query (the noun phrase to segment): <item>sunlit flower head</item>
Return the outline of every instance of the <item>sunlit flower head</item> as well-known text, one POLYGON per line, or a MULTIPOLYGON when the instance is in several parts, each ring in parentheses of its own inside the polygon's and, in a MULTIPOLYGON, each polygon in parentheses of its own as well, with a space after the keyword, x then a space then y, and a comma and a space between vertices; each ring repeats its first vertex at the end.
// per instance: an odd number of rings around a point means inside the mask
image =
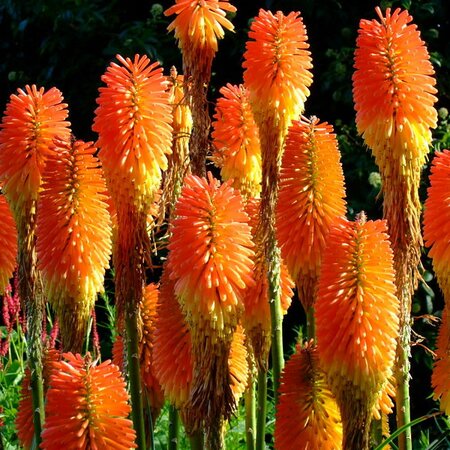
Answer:
POLYGON ((447 301, 450 301, 450 248, 448 244, 450 237, 450 162, 450 150, 445 150, 435 154, 431 168, 430 183, 428 190, 428 196, 425 202, 424 221, 424 235, 425 245, 430 248, 429 255, 433 261, 433 266, 439 282, 447 301))
POLYGON ((425 44, 421 39, 416 25, 411 24, 412 18, 406 10, 396 9, 393 13, 388 7, 385 17, 377 6, 376 11, 380 20, 361 20, 355 55, 355 72, 353 76, 353 90, 358 131, 362 134, 368 146, 372 149, 380 169, 388 176, 394 171, 409 177, 418 176, 413 173, 424 164, 431 138, 430 128, 435 128, 437 120, 437 113, 433 105, 436 102, 434 72, 425 44))
POLYGON ((184 75, 178 75, 176 69, 172 66, 171 74, 168 78, 169 86, 169 102, 172 107, 172 114, 173 120, 172 125, 174 137, 174 140, 184 137, 189 137, 193 125, 192 116, 186 97, 185 86, 186 81, 184 75))
POLYGON ((315 308, 317 340, 321 363, 329 378, 332 389, 341 402, 349 385, 362 398, 366 398, 370 410, 387 381, 391 376, 395 357, 396 339, 398 335, 398 322, 399 302, 395 295, 396 290, 394 282, 393 257, 387 234, 385 221, 366 221, 363 217, 354 222, 343 222, 331 230, 324 253, 315 308))
POLYGON ((157 285, 152 282, 145 287, 140 307, 141 335, 139 346, 140 354, 140 359, 141 379, 151 407, 153 420, 155 421, 164 403, 164 396, 159 383, 155 375, 155 370, 153 366, 152 357, 154 345, 156 325, 157 304, 159 293, 157 285))
MULTIPOLYGON (((258 245, 257 232, 260 210, 260 199, 249 199, 246 205, 246 211, 250 219, 250 224, 254 241, 257 247, 254 262, 253 274, 255 280, 255 284, 247 289, 245 295, 245 310, 243 316, 243 324, 250 342, 256 361, 257 365, 261 368, 267 369, 268 359, 271 342, 271 317, 268 293, 267 266, 262 251, 262 246, 258 245)), ((286 266, 283 261, 281 264, 280 284, 281 288, 281 303, 282 315, 286 314, 291 302, 293 295, 293 289, 295 285, 290 276, 286 266)))
POLYGON ((332 126, 313 117, 311 120, 304 118, 298 121, 294 121, 287 134, 281 167, 277 208, 277 235, 283 258, 300 292, 299 298, 307 311, 311 307, 314 299, 313 293, 320 270, 322 255, 330 228, 339 219, 345 217, 346 212, 344 179, 336 137, 332 126))
POLYGON ((151 63, 148 57, 136 55, 133 60, 117 55, 119 64, 112 62, 101 79, 107 85, 100 88, 93 128, 100 135, 97 144, 100 148, 99 157, 103 165, 111 194, 119 212, 124 204, 134 204, 136 209, 145 211, 152 202, 161 180, 161 171, 167 169, 167 155, 171 150, 172 128, 171 129, 172 117, 166 78, 158 62, 151 63))
POLYGON ((93 448, 103 449, 112 448, 136 448, 135 439, 135 432, 132 427, 132 423, 128 416, 131 410, 125 386, 125 382, 121 376, 117 367, 108 360, 98 365, 91 362, 89 356, 83 358, 79 355, 66 353, 63 360, 55 363, 55 369, 52 374, 46 398, 46 420, 42 436, 41 448, 46 449, 76 448, 85 450, 93 448))
POLYGON ((220 336, 227 336, 234 331, 244 307, 243 300, 245 290, 253 284, 252 272, 253 244, 247 215, 244 210, 241 195, 231 187, 229 182, 221 184, 209 174, 208 179, 191 176, 186 177, 182 191, 174 212, 175 218, 171 223, 170 252, 167 268, 169 270, 171 279, 175 280, 175 292, 190 323, 197 324, 204 322, 220 336))
POLYGON ((160 291, 156 313, 153 353, 153 359, 154 371, 164 393, 165 398, 172 404, 178 408, 183 408, 189 398, 193 371, 191 335, 177 299, 174 292, 174 281, 170 280, 167 270, 164 270, 161 280, 160 291))
POLYGON ((167 9, 164 14, 168 16, 176 14, 174 20, 168 25, 168 32, 174 31, 179 47, 183 53, 183 57, 192 62, 194 58, 207 59, 211 60, 218 49, 218 41, 224 37, 225 29, 231 31, 235 30, 232 24, 226 17, 227 12, 234 13, 237 9, 226 0, 176 0, 174 5, 167 9))
POLYGON ((259 14, 251 24, 243 65, 245 84, 250 92, 250 98, 259 124, 259 116, 269 110, 286 130, 292 120, 297 119, 304 109, 304 104, 309 94, 309 87, 312 82, 312 75, 310 71, 312 65, 305 26, 298 12, 291 12, 286 16, 280 11, 274 13, 260 9, 259 14))
POLYGON ((1 250, 0 255, 0 295, 3 295, 5 290, 9 283, 10 278, 12 278, 14 269, 17 263, 17 231, 15 222, 13 218, 11 210, 4 195, 0 192, 0 216, 1 220, 0 233, 0 246, 1 250))
POLYGON ((342 427, 339 410, 334 397, 328 386, 325 373, 319 368, 319 360, 316 348, 311 341, 303 347, 298 345, 295 353, 286 364, 281 377, 279 395, 279 401, 277 407, 275 427, 275 448, 282 450, 298 449, 319 450, 337 450, 342 448, 342 427))
POLYGON ((443 312, 441 325, 440 325, 438 337, 436 345, 436 360, 434 364, 431 382, 433 387, 435 399, 439 400, 440 404, 440 408, 445 414, 450 415, 450 379, 449 375, 450 367, 450 335, 449 312, 448 306, 446 307, 443 312))
POLYGON ((216 102, 216 112, 214 116, 212 137, 214 152, 212 158, 214 162, 221 170, 221 176, 223 180, 233 179, 233 186, 238 189, 247 197, 258 197, 261 189, 261 153, 258 129, 254 119, 250 103, 248 90, 242 85, 237 86, 228 84, 220 89, 221 96, 216 102))
POLYGON ((25 89, 18 89, 18 93, 11 96, 6 108, 0 128, 0 180, 3 184, 3 191, 7 197, 17 220, 21 215, 24 202, 31 200, 37 200, 41 182, 41 178, 47 157, 54 152, 53 140, 57 138, 68 141, 70 134, 70 123, 66 121, 68 115, 67 106, 63 101, 62 93, 57 88, 52 88, 47 91, 42 88, 38 89, 35 85, 31 86, 26 85, 25 89))
POLYGON ((96 149, 91 142, 76 141, 72 143, 55 140, 56 152, 48 157, 46 167, 42 179, 42 190, 38 204, 37 239, 38 266, 42 273, 48 298, 59 316, 63 343, 66 349, 76 348, 80 350, 85 335, 89 317, 98 293, 104 290, 104 274, 109 265, 109 259, 111 252, 111 221, 108 210, 107 198, 105 194, 106 186, 98 158, 94 155, 96 149))

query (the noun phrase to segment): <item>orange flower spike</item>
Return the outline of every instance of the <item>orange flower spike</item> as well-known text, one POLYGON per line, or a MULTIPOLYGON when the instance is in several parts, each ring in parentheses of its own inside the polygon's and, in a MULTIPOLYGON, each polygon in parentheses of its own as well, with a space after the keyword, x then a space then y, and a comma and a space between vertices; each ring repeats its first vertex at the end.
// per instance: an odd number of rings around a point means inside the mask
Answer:
POLYGON ((57 88, 52 88, 47 91, 42 88, 38 89, 35 85, 31 87, 27 85, 24 90, 18 88, 18 93, 11 96, 2 121, 0 135, 0 181, 3 180, 3 190, 9 201, 16 218, 21 217, 23 204, 30 200, 37 200, 46 159, 52 152, 53 140, 57 138, 68 141, 70 134, 70 123, 65 120, 68 115, 67 106, 63 101, 62 93, 57 88))
POLYGON ((295 353, 287 363, 282 374, 280 385, 280 395, 276 413, 275 432, 275 448, 279 450, 301 449, 316 450, 336 450, 342 448, 342 425, 339 410, 335 399, 328 386, 325 373, 320 369, 317 349, 311 341, 304 346, 298 345, 295 353))
POLYGON ((226 0, 221 1, 215 0, 176 0, 175 4, 166 10, 164 14, 168 16, 176 14, 175 19, 168 25, 168 32, 174 31, 179 47, 183 53, 183 56, 189 60, 191 65, 193 58, 203 57, 208 60, 213 58, 218 49, 218 40, 224 38, 224 29, 231 31, 235 30, 232 24, 226 17, 226 12, 235 13, 237 9, 226 0))
POLYGON ((312 75, 310 71, 312 65, 306 31, 299 12, 291 12, 286 16, 281 12, 274 13, 260 9, 259 14, 251 24, 246 50, 243 63, 245 84, 250 91, 250 99, 259 124, 258 116, 265 116, 267 111, 271 111, 280 127, 285 133, 292 120, 297 119, 304 109, 304 104, 309 94, 309 87, 312 83, 312 75))
POLYGON ((396 288, 394 282, 393 255, 388 238, 385 221, 365 221, 364 216, 354 223, 344 221, 330 231, 327 246, 324 252, 315 310, 318 349, 323 368, 327 373, 333 392, 336 396, 340 407, 344 426, 344 448, 352 448, 350 442, 362 449, 368 445, 368 428, 371 411, 387 382, 392 377, 399 321, 399 301, 395 296, 396 288))
POLYGON ((175 218, 172 223, 172 234, 169 245, 170 255, 167 267, 171 277, 175 282, 175 292, 187 317, 194 323, 200 321, 208 322, 220 337, 229 336, 236 326, 243 308, 243 298, 245 289, 253 284, 252 271, 253 245, 247 215, 243 208, 241 196, 231 187, 229 182, 220 185, 209 173, 209 180, 195 176, 186 177, 180 198, 175 209, 175 218))
POLYGON ((103 284, 105 271, 109 266, 109 259, 111 252, 111 221, 108 209, 108 200, 105 194, 106 187, 99 161, 94 155, 96 148, 90 143, 76 141, 71 144, 55 140, 56 150, 54 155, 49 156, 43 178, 42 189, 38 205, 37 238, 38 266, 45 280, 48 298, 59 316, 63 343, 66 349, 75 348, 81 350, 89 317, 98 293, 104 290, 103 284))
POLYGON ((131 409, 128 403, 128 395, 125 388, 125 383, 120 374, 118 368, 108 360, 97 366, 89 361, 89 356, 84 359, 80 356, 67 353, 63 355, 66 360, 55 363, 55 369, 51 378, 49 389, 47 393, 45 429, 42 433, 42 441, 41 448, 51 450, 66 446, 83 450, 94 448, 101 450, 113 449, 136 448, 135 440, 135 433, 132 427, 132 422, 127 418, 131 409))
POLYGON ((437 112, 433 105, 437 101, 433 68, 426 48, 415 25, 411 24, 412 18, 407 11, 396 9, 392 14, 389 7, 384 18, 381 11, 377 6, 376 11, 381 21, 361 20, 355 55, 355 72, 353 78, 353 89, 356 113, 356 121, 358 130, 363 136, 367 144, 373 151, 378 165, 388 174, 394 169, 391 164, 397 165, 404 176, 415 176, 415 168, 421 168, 425 162, 431 140, 430 128, 436 128, 437 112), (386 152, 386 145, 389 145, 390 153, 386 152))
POLYGON ((171 125, 172 118, 166 79, 158 62, 151 63, 148 57, 136 55, 133 60, 117 55, 120 65, 113 62, 101 78, 107 87, 101 87, 93 128, 100 135, 97 144, 100 148, 99 157, 102 162, 112 196, 119 211, 126 204, 134 204, 139 211, 146 211, 153 200, 161 180, 161 171, 167 169, 167 156, 171 151, 172 130, 171 125))
POLYGON ((283 258, 301 293, 300 298, 306 311, 312 306, 314 299, 314 291, 319 274, 322 255, 330 227, 339 219, 345 217, 346 209, 344 179, 336 137, 332 126, 313 117, 310 121, 303 117, 300 121, 294 121, 288 132, 282 162, 277 207, 277 235, 283 258))
POLYGON ((155 323, 157 311, 157 305, 159 293, 157 285, 152 283, 144 288, 143 298, 140 307, 140 314, 142 322, 142 336, 140 346, 141 375, 146 392, 149 397, 151 407, 153 411, 153 419, 156 420, 164 403, 164 399, 160 384, 155 376, 155 371, 153 367, 152 358, 156 327, 155 323))
POLYGON ((175 139, 185 137, 189 137, 193 125, 191 112, 186 100, 186 96, 184 86, 185 80, 183 75, 178 75, 176 69, 172 66, 170 78, 168 76, 169 86, 169 102, 172 106, 172 112, 173 120, 172 124, 174 137, 175 139))
POLYGON ((250 103, 248 90, 242 85, 236 86, 228 84, 220 89, 222 96, 217 101, 212 133, 214 152, 212 158, 215 163, 221 170, 221 176, 223 180, 233 179, 233 186, 238 189, 247 197, 259 197, 261 186, 261 153, 258 129, 254 119, 250 103))
POLYGON ((436 345, 436 359, 434 363, 431 383, 433 387, 435 400, 436 399, 440 401, 440 408, 445 414, 450 415, 450 389, 449 376, 448 376, 450 368, 450 335, 449 312, 449 308, 445 307, 443 312, 441 325, 440 325, 438 337, 436 345))
POLYGON ((174 292, 174 281, 170 280, 168 270, 165 269, 162 276, 155 323, 154 345, 152 356, 155 374, 160 383, 167 400, 179 409, 185 406, 189 397, 193 372, 191 335, 174 292))
POLYGON ((450 177, 450 150, 445 150, 442 152, 437 152, 434 157, 431 168, 430 183, 428 190, 428 196, 425 202, 424 221, 424 238, 426 246, 430 248, 429 255, 433 261, 433 266, 435 271, 441 288, 447 301, 450 301, 450 272, 449 268, 450 256, 450 252, 448 246, 448 240, 450 236, 450 204, 448 200, 450 195, 449 181, 450 177))
POLYGON ((2 250, 0 253, 0 295, 3 295, 5 289, 9 283, 10 278, 12 278, 14 269, 17 263, 17 232, 16 225, 9 206, 4 195, 0 193, 0 215, 2 223, 0 229, 0 246, 2 250))

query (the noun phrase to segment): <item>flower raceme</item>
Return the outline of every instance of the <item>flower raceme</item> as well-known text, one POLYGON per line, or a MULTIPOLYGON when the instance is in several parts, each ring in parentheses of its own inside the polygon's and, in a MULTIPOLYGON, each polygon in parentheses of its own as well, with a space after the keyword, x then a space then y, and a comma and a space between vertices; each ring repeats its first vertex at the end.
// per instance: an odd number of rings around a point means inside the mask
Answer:
POLYGON ((109 265, 109 259, 111 252, 111 221, 108 211, 106 185, 98 158, 94 156, 96 149, 91 142, 76 141, 71 143, 56 140, 54 154, 48 157, 43 177, 42 190, 38 204, 37 237, 38 266, 44 277, 48 298, 59 316, 63 343, 66 349, 75 348, 81 350, 90 314, 98 293, 103 291, 104 274, 109 265))
POLYGON ((219 335, 223 336, 234 330, 244 306, 243 299, 245 289, 253 284, 252 272, 253 244, 247 215, 244 210, 241 197, 227 182, 221 185, 209 174, 208 179, 192 176, 186 177, 180 198, 175 209, 175 217, 171 225, 172 234, 169 245, 170 254, 167 268, 170 272, 171 279, 175 280, 175 292, 189 321, 196 322, 208 322, 210 327, 219 335))
POLYGON ((428 191, 428 196, 425 202, 424 221, 424 238, 426 246, 430 248, 429 255, 433 261, 433 265, 439 283, 447 302, 450 302, 450 272, 449 268, 450 254, 450 250, 448 244, 448 240, 450 236, 450 227, 449 223, 450 215, 450 204, 448 200, 450 195, 449 179, 450 177, 450 150, 435 153, 431 169, 430 184, 428 191))
POLYGON ((128 403, 128 395, 125 388, 125 383, 119 372, 119 369, 108 360, 98 365, 90 361, 89 353, 85 358, 65 352, 63 360, 54 363, 54 368, 50 381, 46 399, 46 419, 45 428, 42 434, 42 441, 41 448, 50 450, 64 447, 85 450, 95 448, 101 450, 113 449, 136 448, 135 439, 135 433, 132 427, 132 422, 127 418, 131 409, 128 403))
POLYGON ((218 49, 218 40, 224 38, 224 29, 231 31, 235 30, 232 24, 226 17, 226 12, 232 13, 236 12, 236 8, 226 0, 221 1, 217 0, 176 0, 175 4, 166 10, 164 14, 168 16, 176 14, 175 19, 168 25, 168 32, 174 31, 178 44, 184 55, 191 62, 194 57, 211 60, 218 49))
MULTIPOLYGON (((264 116, 268 110, 275 115, 276 121, 280 123, 282 128, 285 132, 293 119, 297 119, 304 109, 304 104, 309 94, 309 87, 312 82, 312 75, 310 71, 312 65, 306 31, 302 20, 298 12, 291 12, 286 16, 280 11, 274 13, 261 9, 250 27, 249 38, 244 56, 244 82, 250 93, 250 99, 256 116, 264 116)), ((261 121, 257 118, 257 123, 261 121)))
POLYGON ((342 425, 339 410, 335 399, 328 386, 326 375, 320 367, 317 349, 313 342, 308 342, 304 347, 298 345, 295 353, 285 365, 280 384, 280 395, 277 407, 275 429, 275 448, 279 450, 301 449, 316 450, 336 450, 342 448, 342 425))
POLYGON ((14 268, 16 267, 17 251, 17 232, 16 225, 9 206, 4 195, 0 193, 0 216, 2 222, 0 228, 0 246, 2 250, 0 253, 0 295, 3 295, 9 283, 9 281, 13 274, 14 268))
MULTIPOLYGON (((395 274, 393 268, 393 255, 388 238, 385 221, 366 221, 363 215, 355 223, 343 221, 331 229, 324 253, 315 308, 316 325, 318 348, 322 366, 328 376, 331 389, 336 396, 340 407, 346 438, 351 439, 349 428, 358 433, 369 433, 361 423, 368 425, 371 411, 385 386, 391 377, 395 358, 396 340, 398 336, 398 324, 399 302, 395 295, 395 274)), ((361 446, 363 441, 357 441, 361 446)))
POLYGON ((353 88, 356 112, 356 121, 358 130, 363 136, 367 144, 373 150, 378 166, 389 175, 395 168, 390 166, 395 164, 404 176, 413 175, 414 166, 423 167, 431 138, 430 128, 436 127, 437 113, 433 106, 436 101, 433 75, 434 71, 426 48, 415 25, 411 24, 412 18, 407 11, 396 10, 392 13, 388 7, 385 18, 379 8, 375 8, 380 20, 361 20, 355 55, 355 72, 353 78, 353 88))
POLYGON ((101 80, 107 85, 100 88, 93 128, 100 135, 97 144, 100 148, 99 157, 102 162, 111 194, 119 212, 124 204, 135 204, 136 209, 146 211, 153 200, 161 180, 161 171, 167 169, 167 156, 171 151, 172 130, 171 126, 172 118, 166 79, 163 75, 163 70, 157 62, 151 63, 148 57, 136 55, 133 60, 117 55, 120 64, 112 62, 101 80))
POLYGON ((214 162, 221 170, 221 176, 223 180, 233 179, 233 186, 240 190, 242 194, 248 197, 259 197, 261 188, 261 153, 258 129, 254 119, 250 103, 248 90, 242 85, 234 85, 228 84, 218 91, 223 95, 217 100, 212 133, 214 152, 212 158, 214 162))
POLYGON ((293 122, 288 132, 282 160, 277 208, 277 235, 283 258, 300 292, 300 299, 306 311, 312 306, 314 299, 314 292, 320 270, 322 255, 330 228, 339 219, 344 217, 346 212, 344 179, 336 137, 332 126, 327 123, 321 123, 314 117, 309 120, 305 118, 293 122))
POLYGON ((43 171, 47 157, 54 152, 53 140, 57 138, 68 141, 70 134, 70 123, 65 120, 68 115, 67 106, 63 101, 62 93, 57 88, 52 88, 47 91, 42 88, 38 89, 35 85, 27 86, 23 89, 19 89, 17 94, 12 95, 8 104, 2 121, 0 135, 0 183, 3 179, 3 191, 7 197, 16 218, 20 217, 23 204, 28 200, 37 200, 43 171))

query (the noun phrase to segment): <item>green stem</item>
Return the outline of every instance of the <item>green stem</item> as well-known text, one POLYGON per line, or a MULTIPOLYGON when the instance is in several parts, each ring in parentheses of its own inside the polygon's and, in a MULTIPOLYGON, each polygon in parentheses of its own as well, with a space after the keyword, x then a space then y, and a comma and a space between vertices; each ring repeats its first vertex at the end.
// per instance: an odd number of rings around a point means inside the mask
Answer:
POLYGON ((136 442, 138 449, 143 450, 147 449, 146 445, 145 426, 143 411, 142 389, 140 375, 139 349, 138 345, 139 341, 137 323, 137 308, 130 315, 129 311, 126 315, 127 347, 128 375, 132 409, 132 415, 133 425, 136 432, 136 442))
POLYGON ((310 339, 315 339, 315 325, 314 308, 312 305, 308 310, 306 314, 307 315, 306 320, 307 318, 307 338, 310 339))
MULTIPOLYGON (((410 341, 411 329, 409 321, 405 321, 404 325, 401 330, 401 334, 398 345, 397 352, 397 365, 398 369, 396 374, 397 390, 396 398, 397 412, 397 428, 401 428, 411 422, 410 409, 410 392, 409 388, 410 370, 410 363, 409 359, 410 351, 410 341)), ((405 431, 399 437, 398 444, 400 450, 412 450, 412 435, 411 428, 405 428, 405 431)))
POLYGON ((265 450, 265 435, 266 423, 267 401, 267 372, 261 369, 258 369, 258 393, 257 416, 256 446, 256 450, 265 450))
POLYGON ((281 308, 280 275, 280 251, 274 238, 270 240, 268 272, 269 280, 269 288, 271 320, 272 355, 272 366, 275 404, 277 405, 279 385, 281 373, 284 367, 283 340, 282 325, 283 317, 281 308))
POLYGON ((173 405, 169 405, 169 421, 168 444, 168 450, 177 450, 178 448, 180 429, 180 421, 178 411, 173 405))
POLYGON ((379 420, 377 420, 373 419, 371 423, 371 432, 370 430, 371 438, 371 448, 372 448, 380 444, 383 440, 383 418, 379 420))
POLYGON ((255 386, 253 373, 249 378, 249 384, 245 394, 245 407, 246 415, 245 419, 246 433, 246 450, 255 450, 256 438, 256 413, 255 390, 255 386))
POLYGON ((188 436, 190 442, 191 450, 204 450, 204 439, 203 430, 199 430, 199 431, 189 435, 188 436))
POLYGON ((43 351, 42 346, 42 329, 45 307, 45 303, 39 279, 39 274, 37 270, 37 262, 35 233, 36 223, 35 204, 33 200, 30 205, 25 207, 25 229, 19 228, 19 265, 18 269, 19 275, 19 289, 21 297, 26 307, 27 317, 27 336, 29 365, 31 373, 30 386, 32 394, 34 437, 34 441, 37 449, 41 441, 41 433, 43 429, 45 417, 44 388, 42 370, 43 351))

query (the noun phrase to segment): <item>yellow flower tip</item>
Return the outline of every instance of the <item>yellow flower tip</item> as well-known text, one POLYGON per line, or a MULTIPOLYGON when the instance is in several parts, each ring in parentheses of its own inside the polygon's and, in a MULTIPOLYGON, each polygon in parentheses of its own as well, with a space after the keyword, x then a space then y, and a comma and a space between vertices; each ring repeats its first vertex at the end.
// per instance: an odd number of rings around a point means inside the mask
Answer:
POLYGON ((289 449, 335 450, 342 448, 342 427, 339 410, 334 397, 328 386, 325 373, 320 369, 317 349, 311 341, 303 347, 298 345, 295 353, 286 364, 281 376, 279 394, 279 402, 277 406, 275 428, 275 447, 280 450, 289 449))
POLYGON ((151 63, 148 57, 136 55, 133 60, 117 55, 120 64, 112 62, 101 80, 107 85, 99 89, 100 94, 97 100, 93 130, 99 134, 97 144, 100 148, 99 157, 103 165, 111 194, 118 210, 122 209, 124 204, 135 204, 137 209, 145 211, 154 200, 154 196, 161 182, 162 170, 167 169, 167 155, 171 153, 172 131, 172 109, 169 101, 168 82, 158 62, 151 63))
POLYGON ((5 197, 0 190, 0 215, 1 219, 0 236, 0 247, 2 250, 0 253, 0 295, 3 295, 4 292, 9 283, 10 278, 12 278, 17 259, 17 231, 15 222, 11 210, 5 197))
POLYGON ((144 288, 143 297, 140 306, 141 338, 139 344, 141 377, 143 385, 151 406, 153 419, 155 421, 164 403, 164 396, 159 382, 155 375, 155 371, 153 365, 153 352, 155 337, 157 309, 157 305, 159 294, 158 286, 152 282, 144 288))
POLYGON ((292 120, 297 118, 304 111, 304 104, 309 94, 309 87, 312 82, 312 75, 310 71, 312 65, 306 31, 299 12, 291 12, 286 16, 280 11, 274 13, 262 9, 251 25, 243 63, 245 84, 250 91, 251 101, 257 118, 269 111, 285 124, 282 128, 287 128, 292 120))
POLYGON ((109 216, 105 183, 98 158, 94 155, 96 149, 91 142, 76 141, 72 143, 54 140, 55 150, 48 158, 42 181, 42 189, 38 205, 37 230, 37 240, 38 266, 44 278, 49 301, 57 311, 60 321, 62 337, 67 350, 77 343, 81 345, 84 337, 88 319, 98 293, 103 291, 104 274, 109 265, 112 243, 111 220, 109 216))
POLYGON ((168 78, 169 84, 169 102, 172 107, 172 114, 173 120, 172 124, 174 140, 185 138, 189 139, 193 124, 192 114, 187 101, 185 93, 185 80, 183 75, 178 75, 175 67, 172 67, 171 74, 168 78))
POLYGON ((220 89, 221 96, 217 101, 213 124, 213 130, 212 135, 214 152, 212 158, 214 162, 221 170, 221 177, 225 180, 233 179, 233 186, 238 189, 247 197, 258 197, 261 189, 261 152, 258 128, 255 122, 249 100, 248 90, 242 85, 237 86, 228 84, 220 89))
POLYGON ((174 282, 169 278, 168 271, 165 267, 161 280, 160 291, 157 307, 154 336, 153 357, 154 372, 168 401, 180 409, 184 408, 189 398, 193 372, 191 335, 174 292, 174 282))
POLYGON ((415 25, 411 24, 412 18, 407 11, 396 9, 393 13, 388 7, 384 18, 379 8, 376 9, 381 21, 361 19, 355 54, 355 72, 353 76, 353 91, 356 113, 356 121, 358 130, 363 136, 367 144, 373 151, 378 164, 383 171, 388 170, 393 161, 401 165, 402 174, 408 174, 412 166, 420 167, 424 164, 431 138, 430 128, 436 128, 437 114, 434 104, 437 100, 435 87, 434 71, 426 48, 415 25), (388 144, 392 152, 387 156, 385 149, 388 144))
POLYGON ((168 32, 174 31, 179 46, 185 56, 192 55, 191 58, 195 55, 200 56, 208 56, 212 58, 218 49, 218 41, 224 37, 224 29, 234 32, 234 27, 230 21, 226 18, 226 12, 233 13, 237 11, 235 7, 230 4, 228 0, 176 0, 175 4, 169 8, 163 13, 167 16, 176 14, 175 19, 168 25, 168 32))
POLYGON ((208 179, 191 175, 185 178, 181 195, 176 205, 171 226, 172 233, 168 247, 170 251, 167 268, 171 277, 175 282, 175 292, 184 312, 191 324, 204 323, 219 336, 224 338, 233 331, 244 308, 243 301, 245 290, 254 283, 252 276, 253 246, 248 216, 245 212, 240 194, 231 187, 229 181, 221 185, 209 172, 208 179))
MULTIPOLYGON (((288 132, 281 167, 277 211, 277 237, 281 248, 282 256, 299 289, 310 280, 316 280, 319 275, 322 255, 330 228, 336 221, 345 217, 346 210, 344 178, 336 136, 333 131, 333 127, 325 122, 321 123, 314 117, 309 120, 305 118, 293 122, 288 132)), ((300 297, 306 311, 312 305, 313 297, 305 292, 307 298, 300 297)))
POLYGON ((23 213, 22 208, 24 203, 31 200, 37 200, 41 182, 41 178, 47 157, 53 152, 52 148, 54 139, 68 140, 70 136, 70 123, 65 120, 68 115, 67 104, 63 103, 62 93, 56 88, 52 88, 46 91, 42 88, 38 89, 35 85, 27 85, 24 90, 18 88, 18 93, 11 96, 6 108, 0 127, 0 180, 3 184, 3 191, 7 197, 17 220, 23 213))
POLYGON ((433 266, 435 271, 441 288, 445 296, 450 295, 450 252, 447 244, 450 237, 450 228, 449 224, 450 216, 450 204, 448 200, 450 194, 450 190, 448 181, 450 176, 450 150, 435 153, 431 168, 430 184, 426 201, 423 221, 424 225, 424 237, 425 245, 430 248, 429 255, 433 261, 433 266))
POLYGON ((395 358, 396 340, 398 336, 398 322, 399 302, 395 295, 395 276, 393 268, 393 255, 386 230, 386 221, 361 221, 353 222, 343 222, 330 231, 327 245, 324 252, 315 308, 316 326, 318 348, 323 368, 327 372, 333 391, 337 397, 345 396, 344 392, 350 385, 359 397, 368 401, 367 408, 372 409, 375 401, 391 375, 395 358))
POLYGON ((128 416, 131 410, 125 383, 119 372, 119 369, 108 360, 98 365, 91 363, 89 354, 85 359, 78 355, 66 353, 63 360, 55 363, 55 369, 52 374, 46 400, 46 420, 43 432, 41 448, 50 450, 59 449, 63 446, 81 448, 136 448, 135 439, 135 432, 132 427, 132 423, 128 416))
POLYGON ((237 404, 240 398, 247 388, 249 369, 246 345, 245 344, 246 337, 242 326, 238 325, 234 333, 230 349, 228 361, 230 376, 230 384, 237 404))
POLYGON ((449 312, 447 306, 443 312, 441 325, 440 325, 436 347, 436 359, 434 364, 431 382, 434 392, 434 398, 440 401, 440 410, 444 412, 445 414, 450 415, 450 380, 448 375, 450 370, 450 361, 449 354, 450 344, 450 335, 449 312))

